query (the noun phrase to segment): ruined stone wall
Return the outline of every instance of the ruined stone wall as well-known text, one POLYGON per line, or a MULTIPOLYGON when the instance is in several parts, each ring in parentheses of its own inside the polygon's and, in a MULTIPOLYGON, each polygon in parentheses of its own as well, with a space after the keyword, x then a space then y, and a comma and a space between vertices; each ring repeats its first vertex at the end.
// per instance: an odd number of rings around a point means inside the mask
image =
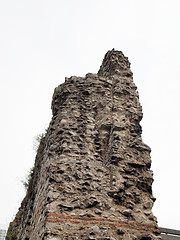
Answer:
POLYGON ((151 187, 153 180, 151 169, 150 148, 144 144, 141 138, 141 127, 139 123, 142 118, 142 112, 128 59, 121 52, 113 50, 106 53, 98 74, 87 74, 85 78, 77 77, 66 78, 65 82, 55 89, 52 102, 52 108, 53 116, 47 133, 41 144, 40 156, 36 158, 36 163, 31 182, 27 195, 13 223, 11 223, 9 233, 16 233, 16 239, 27 240, 42 239, 46 240, 71 239, 144 239, 160 239, 156 220, 151 211, 154 200, 151 187))

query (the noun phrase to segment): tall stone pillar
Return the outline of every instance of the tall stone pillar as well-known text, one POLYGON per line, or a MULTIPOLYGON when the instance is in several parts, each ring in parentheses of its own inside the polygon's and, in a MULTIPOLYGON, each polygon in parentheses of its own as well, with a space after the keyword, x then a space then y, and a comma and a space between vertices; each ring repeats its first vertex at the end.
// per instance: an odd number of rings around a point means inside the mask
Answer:
POLYGON ((107 52, 97 75, 89 73, 84 78, 75 76, 65 79, 65 83, 61 84, 55 89, 52 101, 52 109, 53 115, 46 136, 42 138, 37 154, 34 168, 28 190, 14 221, 10 225, 8 234, 15 234, 13 239, 24 240, 33 240, 88 239, 110 240, 120 239, 127 240, 134 239, 147 240, 160 238, 156 219, 153 215, 151 210, 155 199, 152 195, 152 185, 153 179, 151 169, 150 148, 143 143, 141 136, 141 127, 139 123, 142 118, 142 111, 128 59, 119 51, 112 50, 107 52))

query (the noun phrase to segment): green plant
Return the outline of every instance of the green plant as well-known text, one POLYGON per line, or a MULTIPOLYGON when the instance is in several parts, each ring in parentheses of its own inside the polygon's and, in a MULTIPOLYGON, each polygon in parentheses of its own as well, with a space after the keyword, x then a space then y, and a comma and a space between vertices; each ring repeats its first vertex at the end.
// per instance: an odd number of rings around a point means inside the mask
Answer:
POLYGON ((46 136, 47 132, 47 129, 45 129, 45 132, 41 134, 38 134, 35 138, 34 142, 33 143, 33 148, 37 153, 41 140, 46 136))
POLYGON ((6 240, 16 240, 17 238, 17 233, 13 230, 14 228, 13 223, 11 222, 8 229, 6 236, 6 240))
POLYGON ((57 95, 61 92, 61 85, 59 85, 59 86, 55 88, 53 96, 53 99, 55 99, 57 95))
POLYGON ((37 165, 38 165, 38 163, 42 157, 42 153, 44 148, 44 143, 45 137, 47 133, 47 128, 44 133, 40 134, 39 134, 35 137, 35 141, 33 143, 33 148, 36 152, 36 159, 35 164, 33 167, 31 167, 25 179, 21 181, 26 191, 27 191, 32 181, 33 176, 34 172, 35 165, 37 165))
POLYGON ((23 181, 24 180, 21 181, 26 191, 27 191, 27 190, 32 179, 33 172, 34 168, 34 166, 30 168, 28 175, 27 175, 25 180, 23 181))

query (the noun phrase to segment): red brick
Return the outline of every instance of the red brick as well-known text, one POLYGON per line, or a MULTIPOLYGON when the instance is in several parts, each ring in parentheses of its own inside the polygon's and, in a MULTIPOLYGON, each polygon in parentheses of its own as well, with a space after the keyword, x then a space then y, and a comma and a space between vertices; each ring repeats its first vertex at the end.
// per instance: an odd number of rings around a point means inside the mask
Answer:
POLYGON ((108 224, 111 226, 116 226, 116 224, 110 223, 108 224))

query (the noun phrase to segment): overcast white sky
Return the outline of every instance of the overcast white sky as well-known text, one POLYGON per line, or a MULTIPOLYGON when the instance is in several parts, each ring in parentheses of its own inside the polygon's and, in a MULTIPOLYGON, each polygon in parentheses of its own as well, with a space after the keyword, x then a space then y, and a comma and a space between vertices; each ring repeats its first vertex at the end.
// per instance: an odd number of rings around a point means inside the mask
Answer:
POLYGON ((0 122, 0 155, 1 159, 0 172, 0 224, 7 226, 15 214, 25 193, 21 180, 24 180, 30 168, 34 163, 35 153, 33 149, 33 142, 36 135, 43 132, 51 120, 51 99, 55 87, 64 82, 64 78, 72 75, 83 76, 89 72, 97 73, 106 51, 114 48, 122 51, 130 60, 135 82, 138 88, 143 109, 144 117, 141 123, 143 130, 143 141, 152 148, 152 169, 154 173, 153 193, 157 200, 152 211, 158 217, 159 226, 180 229, 180 161, 179 157, 180 143, 179 139, 180 135, 180 47, 180 0, 175 0, 0 0, 0 111, 1 115, 0 122))

